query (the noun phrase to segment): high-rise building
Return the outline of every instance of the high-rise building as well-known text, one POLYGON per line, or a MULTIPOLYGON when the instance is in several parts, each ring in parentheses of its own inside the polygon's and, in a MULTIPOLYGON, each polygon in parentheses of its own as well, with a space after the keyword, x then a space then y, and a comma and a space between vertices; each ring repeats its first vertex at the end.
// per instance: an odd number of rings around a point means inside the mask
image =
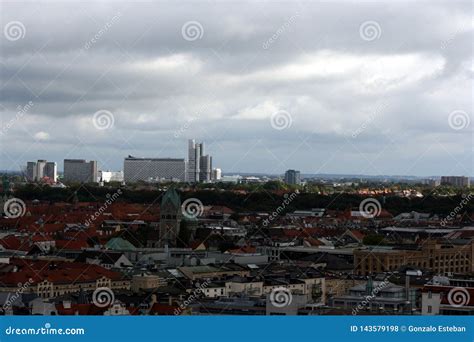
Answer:
POLYGON ((204 148, 204 143, 196 143, 194 139, 190 139, 188 142, 188 169, 187 173, 188 175, 187 180, 192 183, 196 182, 207 181, 211 181, 212 161, 212 157, 209 155, 205 155, 204 148))
POLYGON ((27 162, 26 173, 27 180, 32 182, 44 180, 47 177, 50 181, 56 182, 57 178, 57 166, 56 162, 49 162, 45 160, 39 160, 36 162, 27 162))
POLYGON ((174 158, 138 158, 131 156, 124 159, 124 180, 127 182, 146 181, 144 182, 155 181, 177 181, 182 182, 186 181, 186 163, 184 159, 174 158))
POLYGON ((212 163, 212 157, 208 155, 206 155, 200 157, 200 173, 199 180, 202 182, 209 182, 211 181, 212 163))
POLYGON ((221 180, 222 174, 222 172, 220 168, 214 168, 212 171, 212 180, 217 181, 221 180))
POLYGON ((301 181, 300 171, 294 170, 287 170, 285 173, 285 178, 284 176, 285 183, 292 185, 298 185, 302 182, 301 181))
POLYGON ((469 187, 470 185, 470 181, 469 177, 459 176, 442 176, 441 179, 441 185, 446 185, 458 187, 469 187))
POLYGON ((82 183, 97 182, 98 180, 98 174, 97 161, 88 161, 81 159, 64 159, 64 182, 78 182, 82 183))

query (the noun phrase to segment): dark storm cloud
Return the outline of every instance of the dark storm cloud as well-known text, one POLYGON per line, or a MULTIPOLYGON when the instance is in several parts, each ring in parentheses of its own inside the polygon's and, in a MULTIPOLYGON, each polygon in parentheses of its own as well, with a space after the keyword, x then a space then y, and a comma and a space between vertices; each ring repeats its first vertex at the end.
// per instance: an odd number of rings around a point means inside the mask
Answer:
POLYGON ((2 28, 16 20, 24 25, 24 37, 15 41, 1 36, 1 90, 2 144, 1 169, 16 169, 27 161, 42 158, 61 161, 65 156, 98 159, 104 169, 119 169, 126 154, 149 156, 186 156, 186 138, 197 138, 208 143, 208 151, 214 155, 214 163, 227 171, 281 172, 290 167, 307 172, 413 174, 472 174, 472 124, 453 128, 448 119, 453 110, 464 112, 468 121, 472 114, 472 11, 470 2, 449 2, 357 3, 345 1, 336 3, 318 2, 285 3, 263 2, 192 2, 177 4, 171 2, 73 3, 4 3, 2 10, 2 28), (91 119, 98 109, 113 112, 114 126, 106 130, 97 130, 91 119), (287 126, 277 128, 271 118, 282 111, 289 114, 287 126), (197 29, 197 36, 183 36, 183 26, 187 23, 197 29), (361 28, 366 22, 375 30, 375 36, 364 36, 361 28), (18 110, 30 101, 34 105, 18 119, 18 110))

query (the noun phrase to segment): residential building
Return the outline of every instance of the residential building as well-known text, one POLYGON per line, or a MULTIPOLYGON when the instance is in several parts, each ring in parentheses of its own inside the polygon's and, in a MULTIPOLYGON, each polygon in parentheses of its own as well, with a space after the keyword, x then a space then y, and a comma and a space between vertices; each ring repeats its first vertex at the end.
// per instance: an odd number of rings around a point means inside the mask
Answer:
POLYGON ((154 181, 173 181, 182 182, 186 181, 186 163, 184 159, 176 158, 137 158, 129 155, 124 161, 124 178, 125 182, 132 182, 143 181, 147 182, 154 181))
POLYGON ((39 160, 36 162, 27 162, 26 173, 27 180, 31 182, 41 181, 47 178, 53 182, 57 182, 57 162, 49 162, 45 160, 39 160))
POLYGON ((459 273, 469 273, 474 271, 474 241, 464 244, 460 244, 456 245, 450 242, 445 243, 432 240, 427 240, 420 246, 415 249, 397 249, 385 247, 358 249, 354 249, 354 273, 358 275, 367 275, 395 270, 407 265, 426 269, 440 274, 459 273))
POLYGON ((301 184, 301 180, 300 171, 294 170, 287 170, 285 173, 284 182, 290 185, 297 185, 301 184))
POLYGON ((431 281, 424 286, 422 290, 421 307, 421 311, 422 315, 474 315, 474 280, 470 279, 462 279, 450 278, 442 276, 435 276, 431 281))
POLYGON ((88 161, 81 159, 64 159, 64 182, 70 182, 89 183, 98 181, 98 174, 97 161, 88 161))
POLYGON ((469 187, 470 185, 470 181, 469 177, 459 176, 442 176, 441 179, 441 185, 447 185, 457 187, 469 187))

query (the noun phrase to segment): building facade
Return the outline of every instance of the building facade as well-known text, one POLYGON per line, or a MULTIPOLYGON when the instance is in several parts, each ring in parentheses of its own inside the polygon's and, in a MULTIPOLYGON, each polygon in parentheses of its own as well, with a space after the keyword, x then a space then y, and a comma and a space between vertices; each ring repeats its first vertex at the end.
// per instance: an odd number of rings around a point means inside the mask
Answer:
POLYGON ((442 176, 441 179, 441 185, 445 185, 457 187, 469 187, 470 185, 470 181, 469 177, 459 176, 442 176))
POLYGON ((49 162, 45 160, 39 160, 36 162, 27 162, 26 173, 27 180, 33 182, 42 180, 46 177, 55 183, 57 180, 57 162, 49 162))
POLYGON ((194 139, 190 139, 188 142, 188 158, 187 171, 188 177, 187 181, 194 183, 195 182, 204 182, 211 181, 212 177, 212 156, 204 154, 204 143, 196 143, 194 139))
POLYGON ((186 181, 186 163, 184 159, 172 158, 138 158, 130 156, 124 159, 124 178, 125 182, 130 182, 143 181, 147 182, 152 181, 177 181, 182 182, 186 181))
POLYGON ((460 245, 447 244, 433 240, 429 240, 416 250, 390 249, 385 248, 359 249, 354 250, 354 272, 358 275, 367 275, 396 270, 407 265, 430 270, 439 274, 462 273, 469 273, 474 271, 473 253, 474 251, 474 240, 468 244, 460 245))
POLYGON ((98 174, 97 161, 88 161, 81 159, 64 159, 64 182, 78 182, 82 183, 97 182, 98 180, 98 174))
POLYGON ((301 181, 300 171, 294 170, 287 170, 285 173, 285 175, 284 180, 286 184, 294 185, 298 185, 302 182, 301 181))

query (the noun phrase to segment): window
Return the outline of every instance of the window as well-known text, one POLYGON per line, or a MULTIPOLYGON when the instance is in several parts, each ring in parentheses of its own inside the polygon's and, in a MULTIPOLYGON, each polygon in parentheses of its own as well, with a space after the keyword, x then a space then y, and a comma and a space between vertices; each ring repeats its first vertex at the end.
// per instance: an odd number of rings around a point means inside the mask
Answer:
POLYGON ((428 298, 431 299, 432 297, 432 291, 429 291, 428 294, 428 298))
POLYGON ((430 304, 427 309, 428 314, 429 313, 432 313, 432 307, 430 304))

